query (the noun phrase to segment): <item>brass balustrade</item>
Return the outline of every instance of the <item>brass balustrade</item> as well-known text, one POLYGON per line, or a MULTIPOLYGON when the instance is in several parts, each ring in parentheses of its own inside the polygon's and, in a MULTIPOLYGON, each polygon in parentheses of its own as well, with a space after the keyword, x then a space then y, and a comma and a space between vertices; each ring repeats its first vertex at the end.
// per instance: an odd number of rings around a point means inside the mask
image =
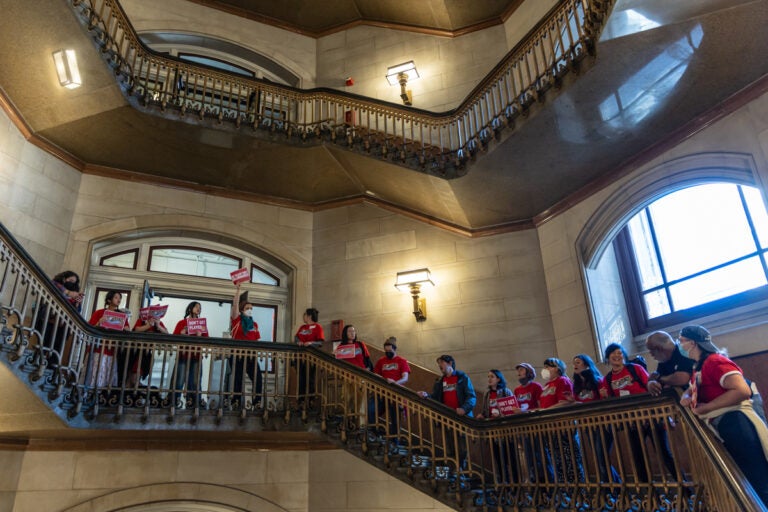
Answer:
POLYGON ((527 113, 532 104, 543 99, 547 90, 559 86, 564 76, 594 50, 599 33, 615 0, 563 0, 490 72, 455 110, 439 114, 369 99, 329 89, 302 90, 215 70, 153 52, 142 43, 117 0, 70 0, 76 12, 91 32, 134 105, 156 108, 163 113, 174 111, 180 116, 195 115, 200 121, 210 119, 219 124, 226 122, 237 129, 244 125, 252 125, 253 131, 291 143, 302 144, 329 142, 418 170, 447 178, 464 175, 467 162, 493 140, 498 140, 505 128, 513 126, 516 118, 527 113))
POLYGON ((755 495, 722 447, 691 412, 680 407, 673 392, 658 398, 649 395, 614 399, 486 421, 459 417, 444 406, 317 350, 279 343, 253 343, 195 337, 115 332, 92 328, 83 321, 7 231, 0 224, 0 327, 2 331, 2 361, 20 378, 29 378, 33 390, 74 428, 178 429, 311 430, 322 432, 343 447, 410 484, 456 507, 474 507, 479 510, 575 509, 580 510, 698 510, 743 511, 762 510, 755 495), (174 388, 179 353, 219 362, 219 367, 262 364, 262 387, 258 393, 244 370, 241 391, 235 393, 234 373, 210 372, 205 380, 199 364, 194 379, 203 381, 199 390, 184 393, 174 388), (298 370, 314 377, 314 386, 299 394, 298 370), (152 369, 144 380, 128 378, 142 363, 152 369), (668 437, 672 460, 665 464, 663 446, 668 437), (109 353, 114 354, 114 364, 102 365, 109 353), (105 378, 109 372, 118 372, 114 378, 105 378))

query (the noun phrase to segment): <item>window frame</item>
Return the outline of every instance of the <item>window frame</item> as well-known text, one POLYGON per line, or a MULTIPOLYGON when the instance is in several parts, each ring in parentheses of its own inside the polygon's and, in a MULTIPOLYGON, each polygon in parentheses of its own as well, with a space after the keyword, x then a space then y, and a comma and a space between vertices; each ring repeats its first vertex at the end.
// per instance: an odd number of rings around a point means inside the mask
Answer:
POLYGON ((137 269, 139 256, 139 248, 131 249, 120 251, 106 255, 100 257, 98 265, 104 267, 117 268, 121 268, 135 270, 137 269), (134 253, 133 267, 120 267, 113 265, 104 265, 104 261, 111 258, 131 253, 134 253))
MULTIPOLYGON (((169 274, 176 275, 187 275, 189 274, 184 274, 151 269, 153 252, 158 249, 175 249, 205 252, 229 258, 237 261, 237 269, 243 268, 243 258, 225 252, 199 246, 185 245, 149 245, 147 248, 147 256, 146 271, 148 272, 169 274)), ((225 280, 228 278, 222 278, 206 276, 195 276, 204 279, 210 279, 225 280)))

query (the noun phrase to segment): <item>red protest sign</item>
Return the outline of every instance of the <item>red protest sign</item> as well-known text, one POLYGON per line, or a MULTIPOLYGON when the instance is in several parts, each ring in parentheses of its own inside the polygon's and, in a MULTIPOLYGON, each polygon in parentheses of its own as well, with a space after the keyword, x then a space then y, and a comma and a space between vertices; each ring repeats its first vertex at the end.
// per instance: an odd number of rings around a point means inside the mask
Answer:
POLYGON ((101 327, 108 329, 115 330, 124 330, 125 325, 127 320, 127 314, 122 312, 112 311, 106 310, 103 315, 100 323, 101 327))
POLYGON ((246 268, 242 268, 237 270, 230 273, 231 279, 234 284, 238 284, 250 281, 250 271, 246 268))
POLYGON ((187 334, 194 335, 198 333, 207 333, 207 322, 206 318, 188 318, 187 321, 187 334))
POLYGON ((496 403, 498 409, 503 416, 511 415, 515 413, 514 409, 519 408, 519 404, 517 398, 514 396, 508 396, 510 397, 497 398, 496 403))

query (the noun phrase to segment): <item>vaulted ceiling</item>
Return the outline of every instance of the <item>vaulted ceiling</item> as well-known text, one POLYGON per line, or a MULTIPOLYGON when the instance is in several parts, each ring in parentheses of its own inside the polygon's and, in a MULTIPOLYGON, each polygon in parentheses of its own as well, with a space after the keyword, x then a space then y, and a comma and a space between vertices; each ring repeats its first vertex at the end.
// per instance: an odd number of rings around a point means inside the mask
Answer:
MULTIPOLYGON (((129 105, 97 51, 64 2, 29 0, 4 3, 0 24, 0 89, 26 124, 32 139, 59 149, 85 163, 85 172, 102 172, 126 178, 161 182, 310 209, 366 198, 472 234, 530 225, 619 175, 659 148, 685 138, 739 102, 723 103, 751 86, 764 84, 768 66, 764 53, 768 45, 768 0, 702 0, 695 2, 670 2, 666 0, 619 0, 598 47, 597 59, 567 86, 548 95, 510 136, 471 163, 465 176, 448 181, 329 145, 298 148, 258 139, 243 133, 144 113, 129 105), (88 80, 76 94, 66 94, 51 77, 50 54, 63 40, 74 41, 88 80)), ((367 22, 456 31, 513 13, 515 1, 399 1, 350 0, 337 2, 245 0, 192 0, 307 33, 323 32, 345 24, 367 22)))

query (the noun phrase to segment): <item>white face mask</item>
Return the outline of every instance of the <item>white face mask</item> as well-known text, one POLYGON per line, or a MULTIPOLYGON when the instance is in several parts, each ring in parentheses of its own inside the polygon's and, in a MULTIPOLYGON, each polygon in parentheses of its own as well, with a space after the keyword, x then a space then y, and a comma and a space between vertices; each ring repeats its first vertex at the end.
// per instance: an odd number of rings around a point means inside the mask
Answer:
POLYGON ((551 375, 551 373, 549 369, 547 368, 543 368, 541 371, 541 375, 543 379, 548 381, 550 379, 551 375))
POLYGON ((250 310, 245 310, 243 311, 243 315, 248 316, 246 317, 251 317, 252 315, 252 309, 248 309, 250 310))

